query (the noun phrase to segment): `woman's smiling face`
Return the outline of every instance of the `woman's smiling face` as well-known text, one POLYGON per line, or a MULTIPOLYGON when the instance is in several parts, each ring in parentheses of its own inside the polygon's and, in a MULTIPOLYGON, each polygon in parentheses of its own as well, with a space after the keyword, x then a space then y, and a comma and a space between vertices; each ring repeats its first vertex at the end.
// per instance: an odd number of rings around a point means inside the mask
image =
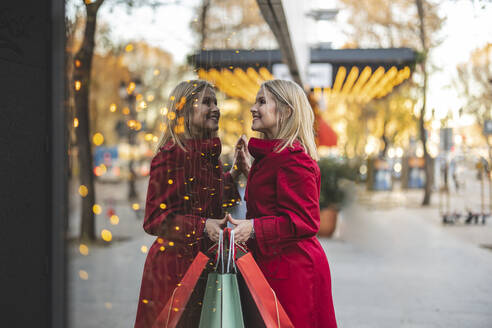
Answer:
POLYGON ((198 97, 194 99, 193 110, 191 117, 190 124, 191 132, 194 137, 209 137, 213 132, 217 131, 219 126, 220 112, 219 108, 217 106, 217 99, 214 90, 208 87, 200 93, 198 97))
POLYGON ((273 139, 276 135, 278 130, 277 117, 277 112, 276 103, 272 95, 266 88, 262 87, 257 94, 255 103, 251 109, 251 112, 253 117, 252 126, 252 130, 264 133, 267 139, 273 139))

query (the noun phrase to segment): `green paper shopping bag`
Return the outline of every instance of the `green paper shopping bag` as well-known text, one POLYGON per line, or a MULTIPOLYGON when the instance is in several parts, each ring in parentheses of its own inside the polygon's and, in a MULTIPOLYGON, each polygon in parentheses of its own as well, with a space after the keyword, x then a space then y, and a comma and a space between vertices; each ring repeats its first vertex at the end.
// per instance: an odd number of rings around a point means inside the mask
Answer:
MULTIPOLYGON (((225 268, 224 245, 223 231, 220 231, 217 253, 216 272, 209 274, 206 287, 200 320, 199 328, 244 328, 244 322, 242 314, 240 294, 236 273, 230 273, 235 270, 235 261, 231 251, 229 253, 227 264, 227 268, 225 268), (219 270, 219 262, 221 271, 219 270)), ((234 250, 234 234, 232 231, 231 236, 231 244, 228 250, 234 250)))

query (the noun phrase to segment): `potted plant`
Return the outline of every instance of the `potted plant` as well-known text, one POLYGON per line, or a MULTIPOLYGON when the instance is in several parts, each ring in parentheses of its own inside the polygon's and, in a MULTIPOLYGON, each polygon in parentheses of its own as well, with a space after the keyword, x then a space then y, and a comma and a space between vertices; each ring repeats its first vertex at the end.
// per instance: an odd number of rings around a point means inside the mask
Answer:
POLYGON ((348 192, 342 185, 341 180, 343 179, 355 181, 357 174, 357 170, 349 165, 346 161, 333 158, 323 158, 318 163, 321 174, 320 202, 321 218, 319 235, 325 237, 331 237, 336 228, 338 213, 346 202, 348 198, 348 192))

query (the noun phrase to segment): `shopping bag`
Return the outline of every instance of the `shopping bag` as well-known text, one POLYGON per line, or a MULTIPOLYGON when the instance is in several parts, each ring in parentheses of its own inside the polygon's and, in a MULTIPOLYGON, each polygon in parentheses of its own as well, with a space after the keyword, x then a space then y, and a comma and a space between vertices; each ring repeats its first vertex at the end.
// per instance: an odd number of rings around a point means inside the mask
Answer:
MULTIPOLYGON (((225 265, 223 230, 219 235, 219 239, 215 272, 209 273, 204 297, 199 328, 245 328, 244 323, 241 305, 241 300, 236 273, 232 272, 235 268, 233 252, 229 252, 227 267, 225 265)), ((231 242, 228 249, 234 249, 234 235, 232 232, 231 242)))
POLYGON ((289 328, 294 327, 287 314, 278 300, 274 291, 268 283, 261 270, 252 257, 251 253, 247 253, 236 260, 236 262, 241 278, 239 282, 241 286, 241 299, 243 307, 243 314, 246 321, 246 327, 250 327, 259 328, 263 327, 270 328, 289 328))
MULTIPOLYGON (((184 313, 188 310, 190 310, 188 303, 193 293, 204 293, 201 291, 197 290, 197 284, 204 271, 209 259, 206 255, 201 252, 199 252, 186 272, 183 278, 174 290, 170 298, 160 313, 153 325, 152 328, 174 328, 184 325, 179 322, 188 316, 184 313)), ((196 296, 201 299, 202 296, 196 296)))
POLYGON ((237 277, 237 274, 233 273, 222 275, 222 306, 223 316, 222 314, 223 321, 223 327, 227 327, 244 328, 244 322, 240 294, 237 277))

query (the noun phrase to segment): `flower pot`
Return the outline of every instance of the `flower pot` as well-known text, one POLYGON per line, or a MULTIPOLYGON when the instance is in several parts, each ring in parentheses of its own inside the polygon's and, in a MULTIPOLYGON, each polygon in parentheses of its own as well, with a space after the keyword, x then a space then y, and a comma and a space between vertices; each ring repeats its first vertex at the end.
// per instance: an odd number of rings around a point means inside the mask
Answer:
POLYGON ((337 218, 338 211, 336 209, 332 208, 325 208, 320 210, 320 228, 318 234, 321 237, 331 237, 333 234, 336 228, 337 218))

